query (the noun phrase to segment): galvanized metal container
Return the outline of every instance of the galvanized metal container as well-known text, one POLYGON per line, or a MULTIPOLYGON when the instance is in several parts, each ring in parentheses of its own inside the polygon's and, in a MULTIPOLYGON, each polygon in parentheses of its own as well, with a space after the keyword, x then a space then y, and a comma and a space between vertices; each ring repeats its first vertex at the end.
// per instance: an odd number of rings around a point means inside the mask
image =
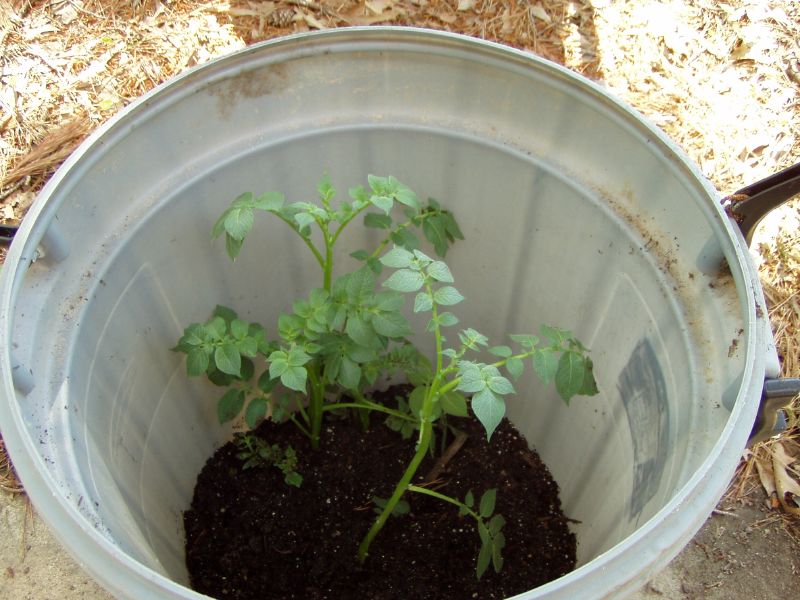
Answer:
POLYGON ((579 569, 520 598, 585 598, 622 596, 643 583, 681 549, 701 525, 727 486, 751 429, 765 374, 777 375, 777 363, 757 277, 740 233, 722 211, 713 189, 663 134, 598 86, 556 65, 508 48, 450 34, 399 28, 367 28, 315 33, 261 44, 193 70, 143 97, 94 135, 60 168, 31 209, 7 258, 0 283, 0 426, 16 467, 37 509, 80 563, 114 594, 132 598, 199 597, 185 586, 182 519, 201 465, 231 434, 215 422, 215 389, 185 377, 181 356, 170 351, 186 324, 206 318, 216 302, 231 305, 247 318, 269 324, 317 280, 315 266, 286 228, 265 218, 234 267, 209 237, 211 225, 230 200, 243 191, 282 190, 291 200, 309 198, 324 170, 342 192, 371 173, 391 174, 454 210, 467 236, 447 257, 464 296, 462 320, 497 340, 507 332, 535 331, 542 322, 568 326, 592 349, 601 395, 577 400, 568 408, 532 377, 520 385, 509 415, 549 465, 561 489, 565 513, 578 522, 579 569))

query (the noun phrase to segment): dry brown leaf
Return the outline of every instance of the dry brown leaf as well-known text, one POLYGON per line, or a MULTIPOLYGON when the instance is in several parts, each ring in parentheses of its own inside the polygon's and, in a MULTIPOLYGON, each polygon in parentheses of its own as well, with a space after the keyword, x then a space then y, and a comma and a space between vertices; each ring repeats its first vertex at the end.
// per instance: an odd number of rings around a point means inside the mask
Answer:
POLYGON ((395 3, 394 0, 374 0, 365 2, 365 7, 369 10, 376 15, 381 15, 385 9, 393 7, 395 3))
POLYGON ((329 28, 313 15, 308 13, 303 13, 303 17, 306 23, 311 27, 315 29, 322 30, 329 28))
POLYGON ((530 7, 530 13, 536 18, 550 25, 553 21, 552 18, 548 13, 543 6, 541 2, 538 3, 530 7))
POLYGON ((773 470, 778 499, 784 510, 791 514, 800 516, 800 484, 792 478, 788 471, 788 465, 795 461, 786 454, 782 446, 779 442, 772 445, 771 449, 773 470))
POLYGON ((774 476, 771 461, 764 460, 759 457, 754 457, 755 464, 761 484, 767 496, 772 496, 776 491, 775 479, 774 476))

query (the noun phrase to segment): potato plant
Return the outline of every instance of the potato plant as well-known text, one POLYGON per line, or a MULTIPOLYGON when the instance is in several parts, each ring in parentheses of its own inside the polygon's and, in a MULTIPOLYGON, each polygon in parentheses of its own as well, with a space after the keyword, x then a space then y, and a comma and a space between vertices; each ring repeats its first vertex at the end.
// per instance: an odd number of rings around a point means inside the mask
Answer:
MULTIPOLYGON (((473 328, 456 329, 459 321, 452 308, 464 300, 444 259, 451 244, 464 238, 452 214, 433 200, 423 203, 411 189, 393 177, 368 176, 368 189, 361 186, 349 189, 349 199, 334 203, 336 192, 326 176, 317 185, 319 202, 286 202, 281 194, 270 192, 257 197, 250 193, 241 194, 222 214, 212 229, 213 238, 224 236, 228 255, 235 261, 253 227, 256 212, 269 212, 295 231, 321 267, 321 285, 293 303, 290 311, 280 315, 275 328, 278 337, 270 339, 264 326, 242 320, 233 310, 218 305, 208 322, 189 324, 175 349, 186 354, 187 374, 205 377, 225 389, 216 406, 220 422, 227 422, 243 414, 248 427, 255 428, 261 420, 290 421, 308 437, 313 449, 319 445, 324 415, 330 411, 350 411, 368 428, 370 412, 384 413, 386 425, 408 437, 417 434, 416 450, 389 498, 376 500, 378 515, 357 549, 357 560, 366 561, 371 543, 391 516, 408 512, 406 493, 424 494, 449 503, 474 521, 482 543, 475 570, 479 579, 490 564, 501 571, 505 518, 495 512, 496 490, 484 490, 477 505, 471 491, 462 501, 412 482, 424 457, 434 451, 437 428, 443 439, 453 427, 452 419, 467 417, 470 409, 490 437, 505 414, 505 398, 515 392, 514 384, 529 363, 542 381, 551 382, 566 403, 574 396, 597 394, 592 362, 582 344, 567 330, 542 326, 541 338, 530 334, 510 335, 509 345, 490 346, 488 339, 473 328), (355 250, 350 256, 361 264, 354 270, 335 277, 334 249, 343 231, 360 215, 364 225, 384 233, 375 248, 355 250), (413 333, 403 311, 408 296, 413 294, 412 311, 429 315, 426 330, 434 338, 435 352, 429 360, 409 341, 413 333), (389 376, 399 375, 413 388, 408 398, 391 407, 375 400, 371 392, 389 376), (422 238, 433 248, 436 258, 422 251, 422 238), (444 332, 455 331, 450 343, 444 332)), ((294 449, 281 449, 247 434, 237 439, 245 468, 268 464, 282 470, 289 485, 300 485, 303 477, 295 471, 294 449)))

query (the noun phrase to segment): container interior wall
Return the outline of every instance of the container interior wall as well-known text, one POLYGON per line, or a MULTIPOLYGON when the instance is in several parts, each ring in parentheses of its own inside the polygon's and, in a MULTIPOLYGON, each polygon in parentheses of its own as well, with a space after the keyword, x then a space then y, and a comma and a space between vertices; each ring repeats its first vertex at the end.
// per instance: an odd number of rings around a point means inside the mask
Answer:
MULTIPOLYGON (((466 301, 456 307, 460 320, 501 344, 506 333, 537 332, 541 323, 568 327, 591 349, 601 394, 564 405, 553 391, 526 373, 508 413, 549 466, 560 486, 565 514, 575 520, 581 564, 615 545, 660 510, 697 469, 727 421, 743 366, 741 309, 711 213, 693 176, 665 157, 662 143, 595 92, 578 91, 557 70, 468 61, 469 56, 425 54, 388 47, 383 53, 340 49, 314 57, 280 57, 280 68, 243 59, 237 76, 198 86, 190 77, 181 93, 166 94, 145 127, 125 121, 64 185, 67 192, 59 217, 73 253, 60 265, 34 264, 23 292, 34 299, 17 321, 38 331, 33 342, 20 344, 19 355, 31 365, 35 356, 52 356, 35 365, 39 381, 27 404, 32 435, 43 436, 43 455, 70 452, 73 462, 54 474, 79 509, 123 551, 174 580, 186 583, 181 522, 198 472, 211 453, 231 435, 215 421, 216 387, 186 379, 182 356, 170 351, 186 324, 205 319, 218 302, 235 308, 244 318, 261 321, 273 333, 277 314, 322 280, 315 261, 285 225, 261 214, 239 260, 231 267, 220 242, 211 244, 209 232, 220 211, 241 192, 282 191, 290 201, 313 199, 316 180, 327 170, 342 196, 369 173, 391 174, 454 211, 466 236, 446 257, 466 301), (40 300, 57 297, 55 312, 40 300), (48 353, 48 342, 62 350, 48 353)), ((342 271, 355 264, 346 255, 378 240, 354 223, 338 259, 342 271)), ((432 347, 418 326, 420 345, 432 347)))

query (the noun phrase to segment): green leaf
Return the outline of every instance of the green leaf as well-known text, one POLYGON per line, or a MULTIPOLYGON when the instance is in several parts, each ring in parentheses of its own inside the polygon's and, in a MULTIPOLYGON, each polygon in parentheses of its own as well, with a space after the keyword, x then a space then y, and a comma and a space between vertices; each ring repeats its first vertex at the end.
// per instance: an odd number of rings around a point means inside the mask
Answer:
POLYGON ((331 183, 330 178, 328 174, 324 174, 320 179, 317 185, 317 191, 320 197, 323 202, 327 202, 335 196, 336 192, 331 183))
POLYGON ((358 389, 361 377, 361 369, 358 364, 357 364, 348 357, 343 357, 338 375, 338 381, 345 389, 349 389, 351 390, 358 389))
POLYGON ((315 222, 314 216, 307 212, 300 212, 293 217, 297 224, 299 229, 302 230, 309 226, 315 222))
POLYGON ((331 381, 336 381, 339 375, 343 357, 339 352, 335 352, 326 357, 324 364, 323 375, 326 380, 331 381))
POLYGON ((466 397, 458 392, 450 391, 440 397, 441 410, 447 414, 459 417, 468 417, 468 406, 466 397))
POLYGON ((232 375, 239 376, 241 368, 241 357, 238 349, 235 344, 229 342, 225 342, 216 347, 214 354, 214 361, 217 368, 224 373, 232 375))
POLYGON ((278 378, 271 378, 269 370, 265 370, 259 377, 257 384, 258 389, 262 391, 263 393, 268 394, 274 389, 278 382, 278 378))
POLYGON ((475 505, 474 498, 473 492, 470 489, 465 496, 464 504, 468 507, 471 508, 475 505))
POLYGON ((237 348, 241 355, 246 357, 253 358, 257 355, 258 351, 258 343, 256 339, 251 337, 247 337, 237 342, 237 348))
POLYGON ((541 348, 534 353, 532 359, 534 369, 537 374, 544 384, 548 384, 553 380, 558 369, 559 359, 557 353, 551 348, 541 348))
POLYGON ((283 385, 290 389, 303 393, 306 391, 306 383, 307 373, 305 368, 297 366, 287 366, 286 370, 279 376, 283 385))
POLYGON ((363 223, 365 227, 380 229, 389 229, 392 224, 392 219, 390 215, 377 213, 367 213, 364 217, 363 223))
POLYGON ((303 481, 303 477, 298 473, 294 471, 289 471, 291 472, 286 473, 284 478, 284 482, 289 485, 300 488, 303 481))
POLYGON ((253 207, 262 210, 272 212, 278 212, 282 209, 284 202, 284 195, 276 192, 268 192, 255 199, 253 203, 253 207))
POLYGON ((488 386, 495 394, 504 395, 515 393, 513 386, 507 378, 500 376, 493 376, 488 379, 488 386))
POLYGON ((220 216, 214 224, 212 228, 212 239, 217 239, 225 230, 225 220, 227 217, 230 209, 226 209, 220 216))
POLYGON ((245 414, 245 421, 250 429, 255 429, 261 421, 265 418, 267 409, 267 401, 262 397, 256 397, 251 400, 247 407, 245 414))
POLYGON ((363 186, 359 185, 348 189, 348 193, 350 197, 354 200, 353 210, 359 210, 365 206, 369 203, 369 196, 363 186))
MULTIPOLYGON (((408 502, 400 499, 393 508, 392 512, 392 516, 401 516, 410 513, 410 506, 408 502)), ((376 496, 371 499, 376 505, 375 512, 379 514, 381 513, 388 503, 388 499, 382 498, 376 496)))
POLYGON ((403 307, 404 301, 404 295, 397 293, 383 291, 385 292, 380 292, 375 295, 375 302, 374 306, 377 310, 385 312, 394 312, 398 311, 403 307))
POLYGON ((431 215, 426 218, 422 224, 423 233, 428 241, 433 245, 438 256, 445 257, 449 245, 449 240, 446 226, 440 216, 436 215, 431 215))
POLYGON ((519 358, 513 357, 508 359, 505 366, 507 370, 514 380, 517 380, 523 374, 524 370, 524 361, 519 358))
POLYGON ((496 537, 506 523, 505 518, 500 514, 495 514, 491 519, 488 524, 488 530, 492 538, 496 537))
POLYGON ((370 255, 364 250, 358 250, 351 253, 350 256, 355 259, 360 261, 364 261, 368 259, 370 255))
POLYGON ((368 257, 366 264, 367 266, 374 274, 379 275, 382 271, 383 266, 381 264, 378 260, 372 257, 368 257))
POLYGON ((408 268, 413 265, 414 256, 412 252, 398 246, 395 246, 380 258, 380 262, 386 266, 398 269, 408 268))
POLYGON ((491 562, 492 554, 492 545, 484 543, 482 545, 478 556, 476 568, 477 579, 480 580, 491 562))
POLYGON ((207 371, 209 364, 209 351, 206 350, 200 347, 194 347, 189 350, 187 354, 187 372, 188 376, 200 376, 207 371))
POLYGON ((205 328, 201 325, 197 323, 193 323, 186 327, 183 334, 179 340, 177 345, 171 351, 187 353, 194 347, 204 344, 205 328))
POLYGON ((317 354, 322 350, 322 346, 313 342, 307 342, 303 344, 303 350, 307 353, 311 355, 317 354))
POLYGON ((589 357, 584 357, 585 365, 585 374, 582 386, 578 393, 579 395, 592 396, 599 393, 593 371, 593 363, 589 357))
POLYGON ((207 323, 203 329, 205 336, 208 340, 218 341, 222 341, 226 334, 227 326, 225 320, 220 317, 214 317, 207 323))
POLYGON ((456 389, 467 393, 475 393, 483 391, 487 386, 480 369, 477 364, 467 361, 460 361, 458 364, 458 376, 460 379, 456 389))
POLYGON ((229 256, 232 260, 236 259, 240 253, 243 244, 243 240, 238 240, 231 236, 226 234, 226 251, 229 256))
POLYGON ((373 192, 377 194, 381 194, 385 193, 388 188, 389 182, 388 178, 374 175, 372 174, 368 174, 367 178, 369 186, 373 192))
POLYGON ((238 390, 230 389, 219 399, 217 407, 217 413, 220 424, 223 424, 235 418, 241 411, 244 404, 245 396, 245 392, 238 390))
POLYGON ((428 391, 428 386, 421 386, 413 389, 408 398, 408 406, 411 413, 414 417, 418 417, 423 408, 424 400, 428 391))
POLYGON ((418 249, 414 249, 413 252, 415 258, 420 268, 424 268, 434 262, 434 260, 424 253, 418 249))
POLYGON ((373 361, 377 359, 377 355, 375 349, 357 345, 349 344, 346 349, 346 355, 352 360, 357 363, 365 363, 373 361))
POLYGON ((288 355, 282 351, 275 351, 268 356, 270 378, 279 378, 289 367, 287 359, 288 355))
POLYGON ((555 380, 556 390, 564 401, 568 404, 571 398, 579 392, 583 386, 584 379, 586 374, 586 366, 581 355, 572 351, 566 351, 561 355, 555 376, 555 380))
POLYGON ((389 338, 401 338, 412 335, 412 331, 408 323, 401 313, 393 312, 386 312, 374 315, 371 322, 373 329, 379 334, 389 338))
POLYGON ((451 242, 457 239, 460 240, 464 240, 464 237, 452 213, 448 211, 441 211, 440 217, 445 228, 447 234, 451 242))
POLYGON ((391 241, 396 245, 404 248, 410 250, 418 249, 420 246, 420 242, 417 236, 407 228, 404 227, 392 233, 390 237, 391 241))
POLYGON ((482 423, 487 434, 487 439, 490 440, 493 433, 502 420, 505 414, 505 404, 503 400, 497 396, 489 389, 485 388, 473 396, 471 403, 473 412, 480 422, 482 423))
POLYGON ((281 314, 278 319, 278 329, 280 337, 289 342, 293 341, 297 337, 302 334, 304 324, 302 319, 295 315, 281 314))
POLYGON ((443 283, 453 283, 454 281, 452 274, 448 266, 443 261, 433 261, 427 268, 427 274, 434 279, 443 283))
POLYGON ((414 308, 413 311, 415 313, 428 311, 432 309, 433 305, 433 300, 428 292, 424 291, 418 293, 415 298, 414 308))
POLYGON ((223 319, 225 323, 229 324, 239 317, 236 312, 232 309, 228 307, 221 305, 217 305, 212 313, 212 317, 219 317, 223 319))
POLYGON ((459 321, 457 317, 453 313, 447 312, 442 312, 438 317, 438 322, 441 327, 446 327, 456 325, 459 321))
POLYGON ((244 357, 241 360, 241 367, 239 377, 242 381, 247 381, 253 376, 254 370, 254 365, 253 361, 248 358, 244 357))
POLYGON ((249 331, 249 325, 245 322, 239 319, 235 318, 230 322, 231 335, 236 338, 240 340, 248 335, 249 331))
POLYGON ((373 205, 382 210, 388 215, 393 207, 393 199, 388 196, 379 195, 375 194, 370 197, 370 201, 373 205))
POLYGON ((345 334, 357 344, 363 346, 372 346, 375 342, 375 335, 372 326, 365 321, 360 315, 355 314, 350 316, 347 321, 345 328, 345 334))
POLYGON ((287 362, 288 366, 293 367, 298 367, 304 365, 312 359, 301 347, 292 347, 287 356, 287 362))
POLYGON ((451 286, 444 286, 435 291, 434 296, 434 301, 438 304, 447 306, 456 304, 464 300, 464 298, 457 289, 451 286))
POLYGON ((409 269, 400 269, 392 274, 382 285, 388 288, 400 292, 414 292, 420 289, 424 282, 424 275, 417 271, 413 271, 409 269))
POLYGON ((550 339, 555 344, 559 346, 572 337, 572 333, 568 330, 544 325, 542 325, 540 329, 542 335, 550 339))
POLYGON ((236 240, 242 241, 252 228, 254 222, 253 209, 246 207, 242 207, 236 208, 232 207, 225 218, 224 223, 224 227, 227 234, 236 240))
POLYGON ((539 340, 537 336, 526 334, 511 334, 509 337, 514 341, 520 345, 524 349, 530 351, 538 344, 539 340))
POLYGON ((501 346, 497 346, 489 348, 488 352, 499 357, 506 358, 510 357, 513 353, 511 348, 502 344, 501 346))
POLYGON ((229 387, 235 379, 235 377, 231 375, 223 373, 214 366, 210 364, 207 373, 208 380, 215 385, 219 387, 229 387))
MULTIPOLYGON (((501 552, 503 547, 497 543, 497 539, 492 546, 492 564, 494 569, 496 573, 499 573, 502 569, 504 563, 503 558, 501 552)), ((505 540, 503 534, 499 534, 498 536, 502 541, 504 546, 505 540)))
POLYGON ((399 182, 397 182, 397 190, 394 195, 395 199, 401 203, 418 211, 421 207, 417 196, 410 188, 399 182))
POLYGON ((488 344, 488 338, 479 332, 472 328, 468 328, 459 333, 459 338, 462 344, 467 347, 472 349, 477 348, 478 345, 487 346, 488 344))
POLYGON ((478 511, 481 517, 488 519, 494 513, 496 502, 496 497, 497 489, 490 489, 485 491, 481 498, 478 511))
POLYGON ((372 298, 375 288, 375 274, 365 265, 348 275, 346 288, 347 298, 351 304, 361 304, 372 298))

